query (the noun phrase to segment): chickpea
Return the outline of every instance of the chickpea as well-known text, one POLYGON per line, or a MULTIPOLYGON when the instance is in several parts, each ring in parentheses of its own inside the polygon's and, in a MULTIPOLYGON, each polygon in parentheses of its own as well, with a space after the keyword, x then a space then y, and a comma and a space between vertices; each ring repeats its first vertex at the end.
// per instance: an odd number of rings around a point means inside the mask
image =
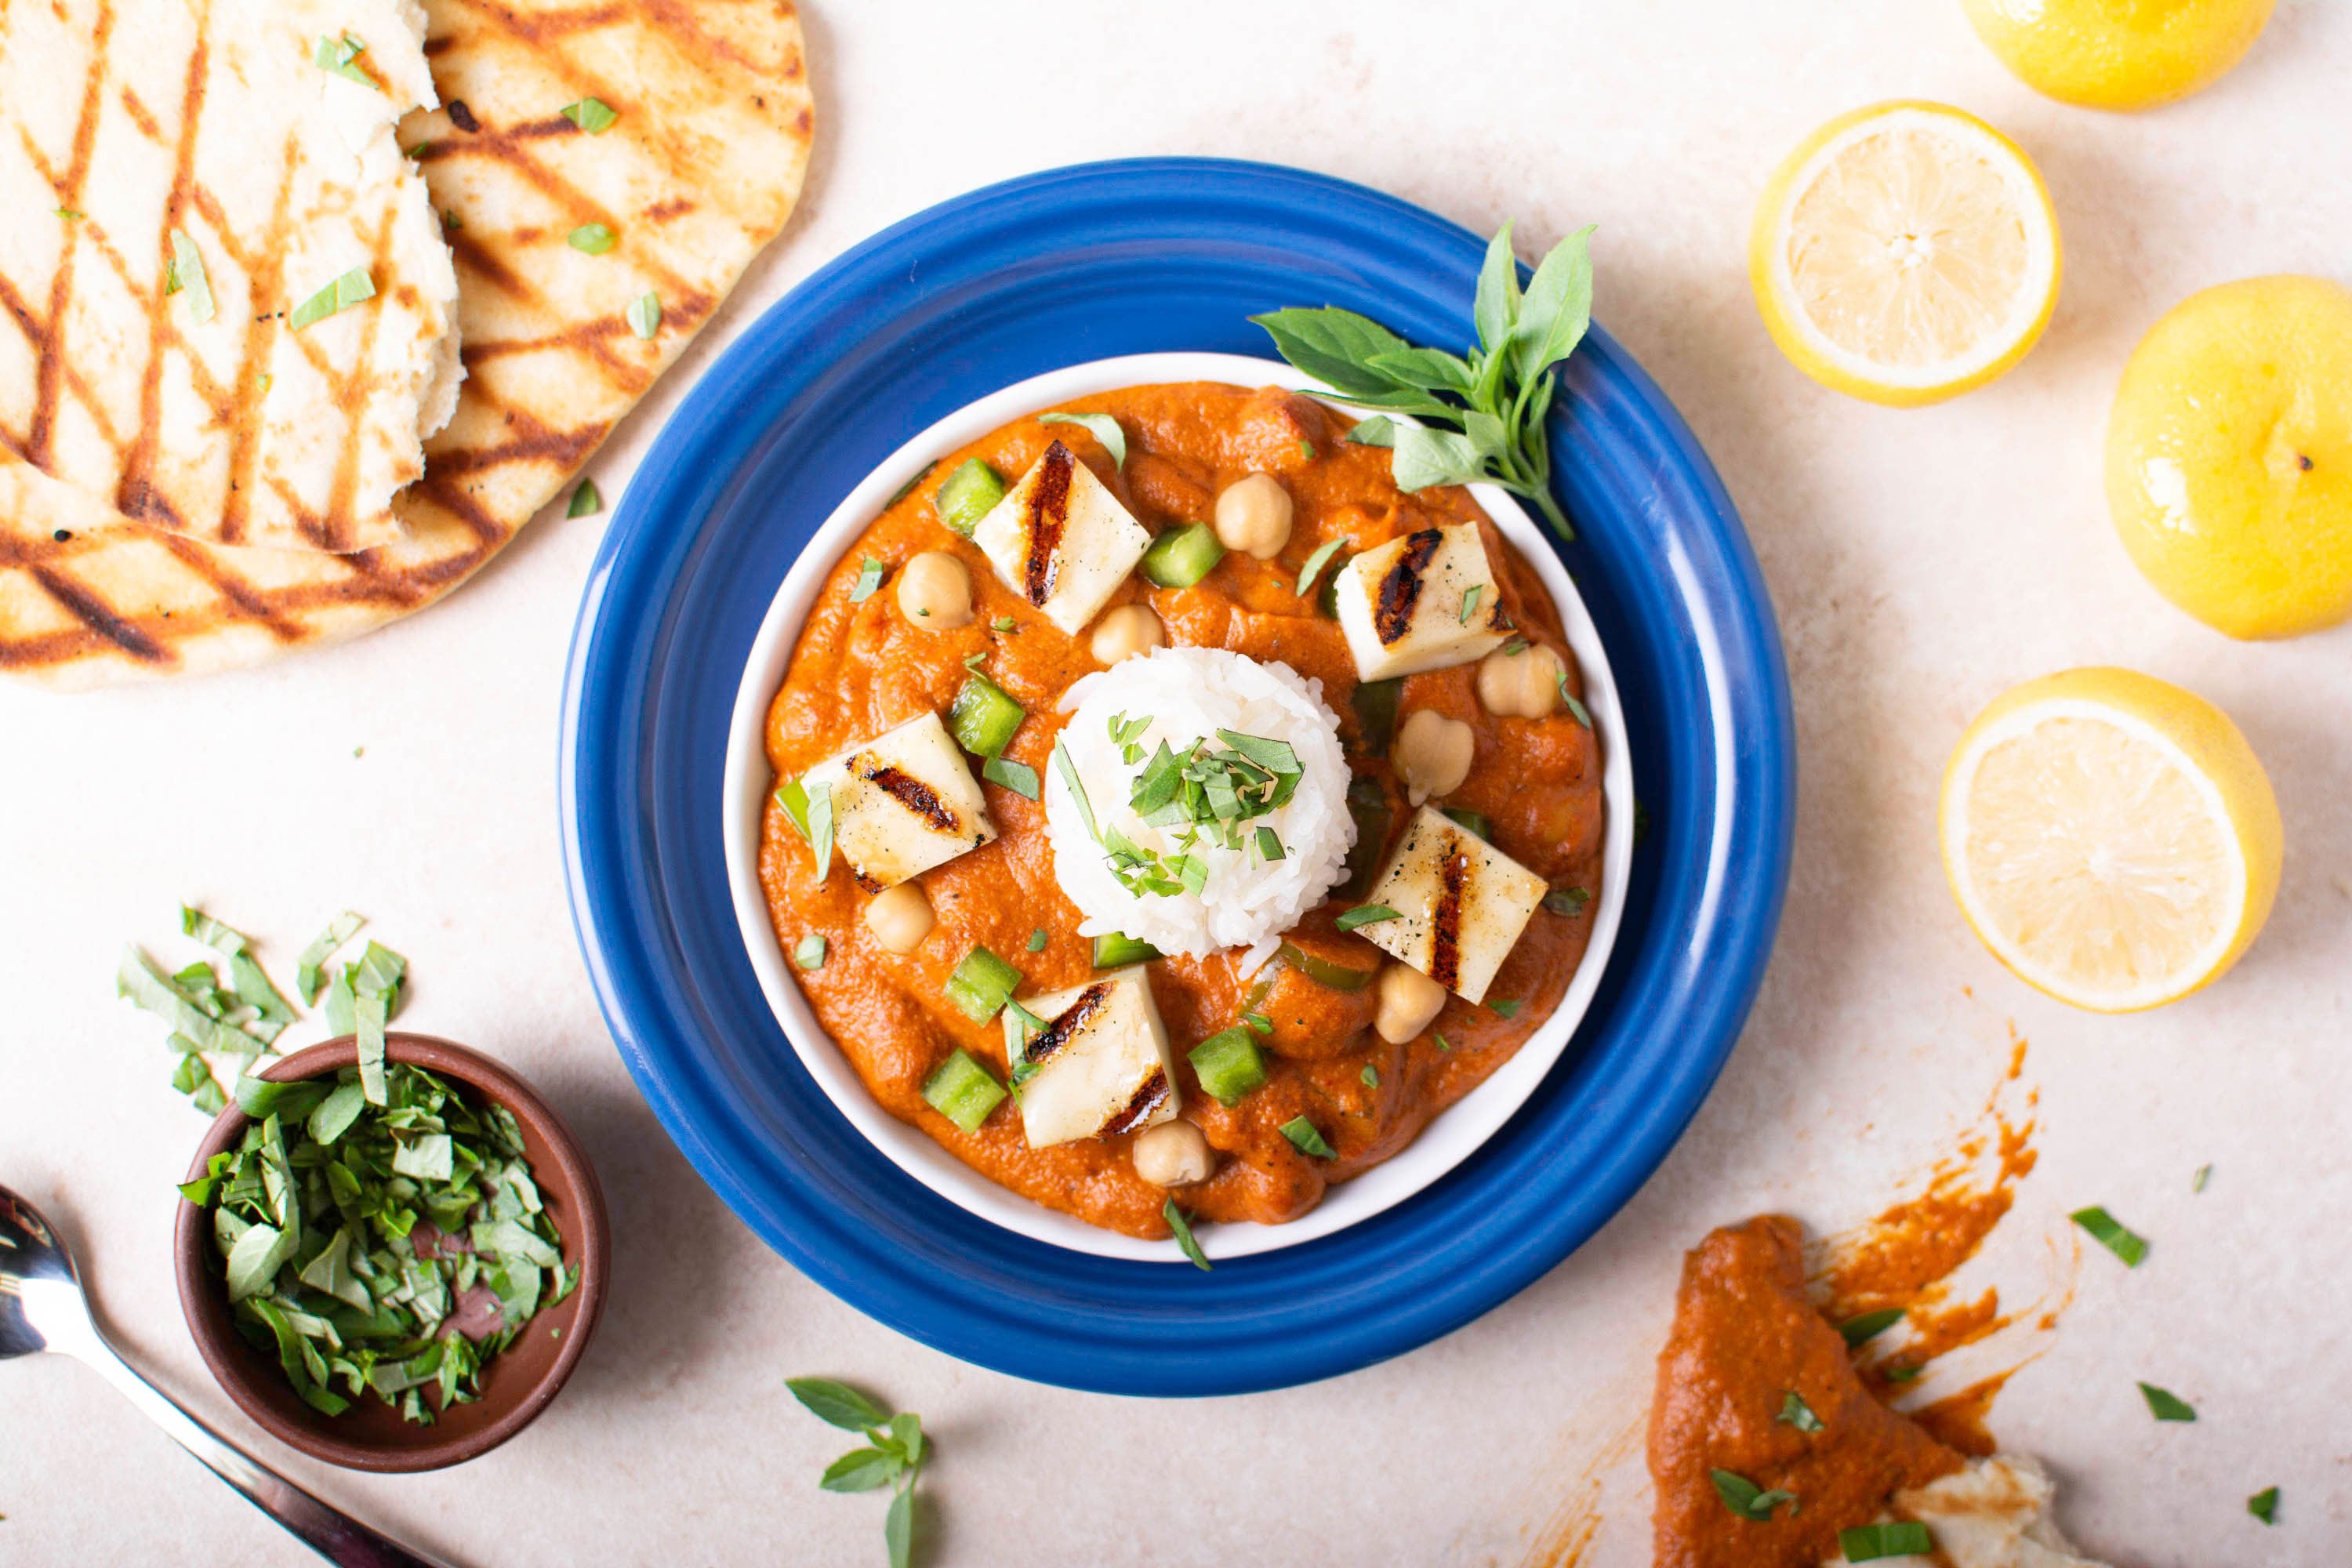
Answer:
POLYGON ((1403 1044, 1416 1037, 1433 1022, 1444 1006, 1448 993, 1438 983, 1408 965, 1394 962, 1384 964, 1376 982, 1378 1006, 1374 1026, 1381 1037, 1391 1044, 1403 1044))
POLYGON ((909 880, 892 887, 873 899, 863 911, 866 925, 877 942, 888 952, 902 955, 915 952, 936 924, 934 912, 919 883, 909 880))
POLYGON ((1417 806, 1433 796, 1443 796, 1460 787, 1468 775, 1475 752, 1475 735, 1469 724, 1429 710, 1417 710, 1404 721, 1392 748, 1392 758, 1412 805, 1417 806))
POLYGON ((1557 709, 1565 666, 1559 655, 1542 646, 1523 646, 1512 652, 1507 646, 1484 657, 1476 673, 1476 689, 1483 706, 1496 715, 1542 719, 1557 709))
POLYGON ((1231 550, 1244 552, 1260 560, 1270 560, 1280 552, 1292 533, 1294 505, 1287 492, 1277 480, 1263 473, 1255 473, 1226 488, 1216 499, 1213 510, 1214 530, 1220 542, 1231 550))
POLYGON ((914 556, 901 571, 897 590, 898 605, 909 622, 931 631, 959 628, 970 625, 974 617, 969 572, 956 557, 944 552, 924 552, 914 556))
POLYGON ((1152 1185, 1167 1188, 1189 1185, 1206 1180, 1215 1171, 1215 1154, 1201 1130, 1188 1120, 1177 1119, 1150 1127, 1136 1137, 1131 1147, 1131 1158, 1138 1175, 1152 1185))
POLYGON ((1091 653, 1097 663, 1108 666, 1155 647, 1165 646, 1167 637, 1163 622, 1149 605, 1132 602, 1110 610, 1097 624, 1091 639, 1091 653))

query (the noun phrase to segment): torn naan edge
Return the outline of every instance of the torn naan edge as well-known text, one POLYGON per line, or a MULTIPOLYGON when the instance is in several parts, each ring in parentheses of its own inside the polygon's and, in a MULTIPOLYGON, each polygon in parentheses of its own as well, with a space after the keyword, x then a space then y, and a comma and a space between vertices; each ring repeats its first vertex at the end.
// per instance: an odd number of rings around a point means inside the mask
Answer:
POLYGON ((86 687, 142 675, 199 673, 247 665, 362 633, 429 605, 472 574, 562 488, 722 301, 751 260, 787 221, 805 171, 814 116, 796 14, 781 0, 714 0, 689 7, 661 0, 623 0, 591 10, 536 0, 512 5, 431 0, 426 48, 444 108, 403 122, 402 146, 416 146, 437 207, 450 214, 467 375, 451 424, 426 444, 425 474, 394 503, 405 536, 388 545, 343 554, 219 547, 150 527, 112 524, 0 462, 0 670, 58 687, 86 687), (588 135, 561 110, 593 96, 618 117, 603 133, 588 135), (614 231, 613 249, 592 257, 567 243, 572 229, 593 222, 614 231), (650 340, 629 323, 629 303, 652 293, 661 316, 650 340))
POLYGON ((457 394, 457 282, 429 190, 394 137, 403 115, 436 101, 423 47, 425 14, 412 0, 0 0, 0 449, 142 521, 215 542, 340 551, 389 543, 402 533, 391 501, 421 471, 424 437, 446 425, 457 394))

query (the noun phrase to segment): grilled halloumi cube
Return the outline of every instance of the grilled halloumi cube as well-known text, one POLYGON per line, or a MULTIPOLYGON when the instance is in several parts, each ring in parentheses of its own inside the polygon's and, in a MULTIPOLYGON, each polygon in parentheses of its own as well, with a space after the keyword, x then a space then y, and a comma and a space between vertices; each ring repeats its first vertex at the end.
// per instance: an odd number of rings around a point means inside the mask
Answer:
POLYGON ((1151 536, 1084 463, 1057 439, 977 525, 972 536, 1003 582, 1066 634, 1077 636, 1131 573, 1151 542, 1151 536))
POLYGON ((884 890, 992 840, 998 833, 985 813, 984 796, 961 752, 935 710, 928 712, 816 765, 801 777, 801 786, 814 798, 820 787, 830 790, 835 841, 860 883, 869 893, 884 890))
POLYGON ((1097 977, 1086 984, 1022 1001, 1045 1026, 1011 1057, 1025 1139, 1033 1149, 1140 1130, 1175 1118, 1180 1108, 1168 1039, 1142 965, 1135 965, 1097 977))
POLYGON ((1361 925, 1356 933, 1474 1004, 1482 1002, 1495 974, 1549 889, 1545 880, 1435 809, 1424 806, 1413 816, 1398 848, 1368 895, 1367 903, 1394 909, 1401 918, 1361 925))
POLYGON ((1339 573, 1335 588, 1337 612, 1361 680, 1372 680, 1409 675, 1477 660, 1505 642, 1511 631, 1477 525, 1465 523, 1419 531, 1354 556, 1339 573))

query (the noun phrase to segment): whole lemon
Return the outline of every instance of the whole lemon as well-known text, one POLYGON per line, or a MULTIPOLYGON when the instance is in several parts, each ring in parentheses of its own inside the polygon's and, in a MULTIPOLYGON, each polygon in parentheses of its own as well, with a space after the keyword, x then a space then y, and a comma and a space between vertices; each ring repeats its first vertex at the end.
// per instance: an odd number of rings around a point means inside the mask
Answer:
POLYGON ((2126 367, 2109 424, 2105 470, 2110 508, 2123 543, 2148 581, 2171 602, 2217 629, 2241 638, 2287 637, 2334 626, 2352 616, 2352 291, 2325 279, 2283 274, 2225 284, 2195 295, 2171 310, 2143 339, 2126 367))
POLYGON ((2265 26, 2275 0, 1963 0, 1964 9, 1978 34, 2011 70, 2032 88, 2063 102, 2114 110, 2139 110, 2188 96, 2211 84, 2238 63, 2265 26))

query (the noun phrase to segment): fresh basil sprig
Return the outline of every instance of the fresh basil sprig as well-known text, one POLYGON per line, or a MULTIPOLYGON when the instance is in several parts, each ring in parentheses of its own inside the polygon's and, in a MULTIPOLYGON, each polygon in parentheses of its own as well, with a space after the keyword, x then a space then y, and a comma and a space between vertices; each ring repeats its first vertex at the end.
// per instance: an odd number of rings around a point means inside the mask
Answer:
POLYGON ((824 1378, 788 1379, 786 1386, 802 1405, 832 1426, 865 1435, 870 1446, 846 1452, 829 1466, 819 1481, 822 1489, 840 1492, 867 1491, 889 1485, 896 1489, 885 1520, 886 1547, 892 1568, 907 1568, 912 1554, 914 1533, 913 1487, 930 1449, 917 1414, 887 1412, 854 1388, 824 1378))
POLYGON ((1591 292, 1591 226, 1562 239, 1543 259, 1522 292, 1507 221, 1489 244, 1472 309, 1479 342, 1465 357, 1410 344, 1373 321, 1340 308, 1286 309, 1249 319, 1267 331, 1286 361, 1330 385, 1341 402, 1404 414, 1450 428, 1400 425, 1382 416, 1365 420, 1349 434, 1351 442, 1391 447, 1394 482, 1408 492, 1441 485, 1490 481, 1535 503, 1563 539, 1573 539, 1573 530, 1550 491, 1546 417, 1558 384, 1552 369, 1573 351, 1589 327, 1591 292))

